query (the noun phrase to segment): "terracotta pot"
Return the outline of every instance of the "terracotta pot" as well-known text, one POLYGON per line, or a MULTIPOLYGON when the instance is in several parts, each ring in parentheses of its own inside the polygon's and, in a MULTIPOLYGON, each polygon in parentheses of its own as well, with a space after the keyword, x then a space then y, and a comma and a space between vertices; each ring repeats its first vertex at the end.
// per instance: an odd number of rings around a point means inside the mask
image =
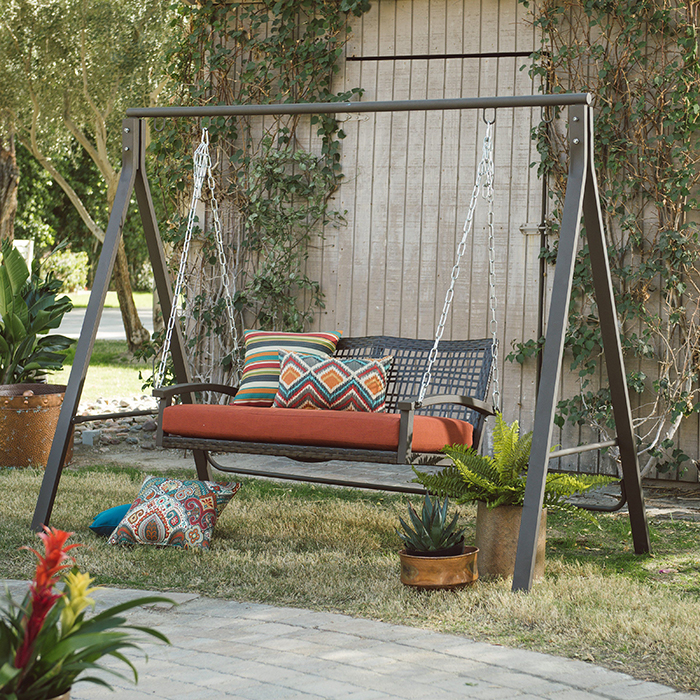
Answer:
MULTIPOLYGON (((479 501, 477 511, 476 534, 476 545, 479 549, 479 569, 482 576, 508 577, 513 575, 523 506, 499 506, 495 508, 488 508, 485 503, 479 501)), ((544 574, 546 537, 546 509, 543 509, 537 541, 537 552, 534 579, 542 578, 544 574)))
POLYGON ((462 554, 438 557, 432 556, 423 556, 408 554, 405 549, 399 553, 401 564, 401 582, 406 585, 429 589, 452 588, 469 584, 475 582, 478 578, 477 559, 478 547, 465 546, 462 554))
MULTIPOLYGON (((48 458, 65 393, 66 386, 37 383, 26 383, 23 384, 0 385, 0 467, 12 467, 45 466, 48 458)), ((73 440, 71 438, 66 459, 67 464, 72 458, 73 440)))

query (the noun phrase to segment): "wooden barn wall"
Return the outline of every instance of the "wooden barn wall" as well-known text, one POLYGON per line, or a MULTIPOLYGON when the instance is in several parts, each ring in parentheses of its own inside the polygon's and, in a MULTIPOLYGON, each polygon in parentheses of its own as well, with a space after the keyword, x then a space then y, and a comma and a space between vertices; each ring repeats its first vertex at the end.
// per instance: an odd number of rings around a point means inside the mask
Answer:
MULTIPOLYGON (((317 321, 318 328, 338 328, 348 335, 383 334, 422 338, 434 337, 470 200, 485 127, 481 112, 450 112, 344 115, 342 157, 344 180, 334 200, 335 208, 346 212, 347 227, 326 230, 325 239, 311 253, 309 269, 320 280, 327 302, 317 321)), ((534 33, 516 0, 377 0, 370 11, 355 22, 335 91, 361 87, 364 101, 528 94, 538 92, 527 72, 527 56, 477 57, 448 57, 444 55, 529 53, 534 47, 534 33)), ((535 364, 524 367, 503 360, 513 341, 537 338, 540 241, 537 228, 541 220, 542 186, 530 164, 538 158, 529 133, 540 118, 539 109, 498 110, 495 129, 495 171, 496 285, 500 348, 499 365, 505 417, 531 428, 534 414, 535 364)), ((489 336, 489 295, 486 203, 480 200, 474 227, 461 268, 452 310, 444 338, 480 338, 489 336)))
MULTIPOLYGON (((485 126, 480 112, 447 112, 339 115, 346 137, 342 143, 343 181, 331 204, 345 214, 346 226, 328 229, 310 252, 307 272, 321 283, 326 305, 315 320, 315 328, 341 330, 347 335, 385 334, 429 339, 434 336, 473 187, 485 126)), ((529 54, 538 43, 526 9, 516 0, 374 0, 370 11, 352 22, 352 32, 334 88, 336 93, 360 86, 363 101, 536 94, 540 87, 528 76, 529 54)), ((543 185, 531 164, 539 160, 530 132, 543 117, 539 109, 499 109, 495 127, 495 172, 496 282, 500 378, 504 418, 520 421, 523 430, 533 429, 537 373, 534 359, 522 365, 505 360, 515 342, 537 339, 540 314, 540 224, 543 217, 543 185)), ((483 338, 490 334, 486 202, 480 200, 473 232, 462 265, 444 339, 483 338)), ((551 467, 588 472, 614 473, 616 468, 609 456, 593 452, 552 462, 551 467)), ((602 439, 592 428, 567 425, 554 433, 553 442, 566 447, 602 439)), ((580 392, 578 375, 570 370, 570 358, 564 358, 560 395, 567 398, 580 392)), ((681 445, 691 457, 698 455, 698 424, 687 421, 681 433, 681 445)), ((545 271, 543 298, 545 329, 554 269, 545 271)), ((683 474, 650 475, 686 481, 698 481, 695 468, 683 474)), ((307 121, 308 146, 318 147, 315 130, 307 121)))

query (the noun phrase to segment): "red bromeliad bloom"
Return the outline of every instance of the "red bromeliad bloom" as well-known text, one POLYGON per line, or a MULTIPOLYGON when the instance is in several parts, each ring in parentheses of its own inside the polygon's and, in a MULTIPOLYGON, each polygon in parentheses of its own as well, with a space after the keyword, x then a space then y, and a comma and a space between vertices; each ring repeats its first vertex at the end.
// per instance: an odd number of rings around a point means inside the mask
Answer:
POLYGON ((71 567, 73 558, 66 553, 80 544, 74 544, 66 546, 67 539, 73 534, 44 526, 44 533, 38 533, 38 537, 43 541, 45 550, 43 555, 29 547, 22 547, 32 552, 37 556, 38 562, 33 582, 30 587, 30 595, 31 611, 29 617, 24 618, 25 631, 24 638, 17 652, 14 664, 16 668, 23 668, 30 658, 34 643, 50 610, 61 595, 53 593, 53 587, 57 582, 63 570, 71 567))

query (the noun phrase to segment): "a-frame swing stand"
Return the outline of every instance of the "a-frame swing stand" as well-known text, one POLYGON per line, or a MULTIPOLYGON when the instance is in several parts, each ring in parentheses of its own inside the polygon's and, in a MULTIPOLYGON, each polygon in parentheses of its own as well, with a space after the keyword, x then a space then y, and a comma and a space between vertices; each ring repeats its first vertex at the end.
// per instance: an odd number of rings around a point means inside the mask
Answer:
MULTIPOLYGON (((454 110, 568 106, 570 159, 568 178, 543 356, 543 369, 538 391, 533 438, 513 582, 513 591, 531 589, 548 462, 553 458, 617 445, 619 451, 635 553, 642 554, 651 551, 628 393, 593 158, 593 113, 589 94, 562 94, 552 95, 387 102, 149 108, 128 110, 122 131, 122 169, 72 369, 31 526, 36 531, 49 522, 80 399, 131 196, 135 191, 158 293, 165 315, 169 314, 172 302, 172 290, 149 187, 145 166, 145 117, 183 117, 454 110), (571 290, 582 215, 586 227, 596 303, 598 309, 616 431, 615 440, 551 452, 552 434, 560 380, 571 290)), ((171 349, 177 382, 184 383, 190 381, 180 329, 176 323, 171 349)), ((199 478, 207 478, 207 460, 204 451, 193 452, 199 478)))

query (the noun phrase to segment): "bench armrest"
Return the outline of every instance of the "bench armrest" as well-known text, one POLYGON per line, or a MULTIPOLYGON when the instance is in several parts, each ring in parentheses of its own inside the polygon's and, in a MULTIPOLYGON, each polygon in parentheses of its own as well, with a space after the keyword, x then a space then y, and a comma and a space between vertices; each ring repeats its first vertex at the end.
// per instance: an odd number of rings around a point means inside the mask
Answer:
POLYGON ((181 384, 152 389, 152 395, 161 399, 171 399, 177 395, 195 392, 209 391, 226 394, 232 396, 236 395, 238 387, 234 387, 220 384, 198 383, 185 383, 181 384))
POLYGON ((185 395, 182 400, 186 403, 192 403, 192 392, 198 392, 209 391, 226 394, 230 396, 235 396, 239 388, 226 385, 205 383, 199 383, 186 383, 153 389, 151 394, 159 399, 159 407, 155 440, 157 446, 162 447, 163 435, 163 418, 164 410, 171 405, 173 397, 179 395, 185 395))
POLYGON ((417 398, 397 402, 397 407, 399 411, 414 411, 422 407, 445 403, 461 405, 471 409, 486 416, 492 416, 496 414, 491 405, 483 401, 467 396, 451 394, 441 394, 437 395, 427 396, 420 403, 417 398))

